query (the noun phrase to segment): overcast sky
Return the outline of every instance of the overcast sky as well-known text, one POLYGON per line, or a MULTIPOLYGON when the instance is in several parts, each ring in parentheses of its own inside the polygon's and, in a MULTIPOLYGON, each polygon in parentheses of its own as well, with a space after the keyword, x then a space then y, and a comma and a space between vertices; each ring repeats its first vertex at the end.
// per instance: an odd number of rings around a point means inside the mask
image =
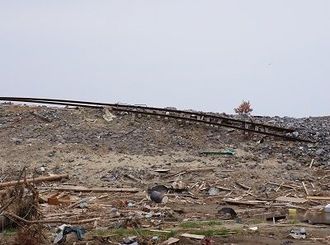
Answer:
POLYGON ((122 0, 88 1, 78 0, 34 1, 0 0, 0 96, 29 96, 91 100, 95 101, 136 103, 157 106, 172 106, 182 109, 190 108, 207 111, 232 112, 242 99, 250 100, 254 108, 254 114, 291 116, 330 115, 330 0, 324 0, 148 0, 122 0))

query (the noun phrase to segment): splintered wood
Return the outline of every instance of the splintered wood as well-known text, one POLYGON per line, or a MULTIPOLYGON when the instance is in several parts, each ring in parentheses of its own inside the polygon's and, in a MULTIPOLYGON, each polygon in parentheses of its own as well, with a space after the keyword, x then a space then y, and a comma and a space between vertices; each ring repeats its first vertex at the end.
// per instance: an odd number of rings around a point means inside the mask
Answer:
POLYGON ((8 187, 10 186, 14 186, 21 183, 25 182, 30 183, 37 183, 51 181, 55 181, 63 179, 65 179, 69 178, 69 175, 67 174, 62 174, 60 175, 55 175, 39 177, 35 178, 31 178, 24 180, 24 179, 17 181, 12 181, 0 183, 0 188, 8 187))

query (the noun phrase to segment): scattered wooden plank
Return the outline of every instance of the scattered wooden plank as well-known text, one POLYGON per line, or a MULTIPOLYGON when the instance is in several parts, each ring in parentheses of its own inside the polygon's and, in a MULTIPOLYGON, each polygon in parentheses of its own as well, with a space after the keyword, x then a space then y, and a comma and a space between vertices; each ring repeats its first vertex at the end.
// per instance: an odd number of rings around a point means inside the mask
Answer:
POLYGON ((325 175, 327 176, 323 176, 320 180, 322 180, 326 178, 329 178, 330 176, 330 175, 325 175))
POLYGON ((108 122, 112 121, 117 117, 113 114, 111 112, 112 109, 110 107, 106 107, 105 109, 104 107, 104 113, 103 118, 108 122))
POLYGON ((187 233, 185 233, 180 236, 183 237, 188 238, 201 240, 205 238, 205 236, 203 235, 199 235, 187 233))
POLYGON ((307 196, 309 196, 309 193, 306 186, 304 182, 302 182, 302 185, 304 189, 307 196))
POLYGON ((278 192, 284 183, 282 182, 275 191, 276 192, 278 192))
MULTIPOLYGON (((324 225, 322 226, 320 225, 310 224, 303 222, 305 223, 295 223, 294 226, 297 227, 307 227, 316 228, 325 229, 329 229, 329 226, 324 225)), ((275 225, 273 224, 269 224, 265 223, 267 224, 263 224, 263 226, 280 227, 288 227, 292 228, 292 224, 290 223, 286 224, 280 223, 276 223, 275 225)))
POLYGON ((292 189, 298 188, 300 186, 295 186, 284 184, 283 183, 279 184, 274 182, 268 182, 268 184, 275 185, 275 186, 279 186, 287 188, 292 189))
MULTIPOLYGON (((33 178, 26 179, 26 180, 26 182, 31 183, 38 183, 48 181, 54 181, 69 178, 69 175, 67 174, 60 174, 62 175, 57 175, 45 176, 41 177, 33 178)), ((21 180, 17 181, 12 181, 0 183, 0 188, 12 186, 14 186, 19 183, 24 183, 25 181, 25 180, 21 180)))
POLYGON ((208 171, 212 171, 216 168, 214 167, 207 167, 203 168, 197 168, 189 169, 182 171, 178 173, 172 174, 166 177, 168 177, 179 176, 185 174, 193 172, 199 172, 208 171))
POLYGON ((235 184, 242 188, 246 190, 250 190, 252 188, 250 187, 238 182, 235 182, 235 184))
POLYGON ((109 197, 109 194, 104 194, 102 195, 101 195, 97 198, 100 199, 101 199, 109 197))
POLYGON ((180 239, 172 237, 170 238, 165 241, 160 244, 162 245, 169 245, 177 243, 181 240, 180 239))
POLYGON ((100 218, 94 218, 82 220, 68 220, 58 219, 40 220, 27 220, 16 215, 12 213, 6 211, 2 213, 2 214, 12 219, 15 219, 20 221, 24 223, 31 224, 82 224, 94 222, 98 220, 100 220, 100 218))
POLYGON ((155 232, 168 234, 172 232, 173 231, 165 230, 159 230, 151 229, 148 231, 155 232))
POLYGON ((228 199, 223 199, 223 201, 230 204, 245 205, 249 205, 254 206, 252 205, 266 204, 267 202, 267 201, 251 200, 244 200, 228 199))
POLYGON ((52 187, 53 190, 66 191, 85 192, 93 192, 97 193, 108 192, 130 192, 134 193, 139 192, 139 189, 135 188, 105 188, 99 187, 89 188, 82 186, 62 186, 60 187, 52 187))
POLYGON ((214 167, 205 167, 203 168, 194 168, 186 170, 185 172, 189 173, 191 172, 195 172, 208 171, 212 171, 216 168, 214 167))
POLYGON ((328 196, 307 196, 306 198, 310 200, 323 200, 330 201, 330 197, 328 196))
POLYGON ((277 197, 275 200, 279 202, 297 203, 302 204, 307 202, 308 201, 304 198, 297 198, 293 197, 279 196, 281 197, 277 197))
POLYGON ((124 177, 126 177, 130 179, 136 181, 134 182, 140 183, 141 181, 141 180, 134 177, 133 175, 129 174, 124 174, 124 177))

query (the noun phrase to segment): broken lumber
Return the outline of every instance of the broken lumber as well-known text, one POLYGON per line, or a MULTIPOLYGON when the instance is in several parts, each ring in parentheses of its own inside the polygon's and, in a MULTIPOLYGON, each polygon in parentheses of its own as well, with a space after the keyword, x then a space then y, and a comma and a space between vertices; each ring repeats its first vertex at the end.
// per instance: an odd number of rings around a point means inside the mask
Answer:
POLYGON ((215 187, 222 191, 231 191, 233 190, 222 186, 216 185, 215 187))
POLYGON ((330 197, 328 196, 307 196, 306 198, 310 200, 323 200, 330 201, 330 197))
POLYGON ((250 190, 252 188, 236 181, 235 184, 242 188, 246 190, 250 190))
POLYGON ((181 240, 180 239, 172 237, 171 237, 165 241, 160 244, 163 245, 169 245, 177 243, 181 240))
POLYGON ((139 189, 135 188, 105 188, 99 187, 89 188, 81 186, 62 186, 60 187, 54 187, 50 188, 53 190, 66 191, 85 192, 93 192, 97 193, 108 192, 131 192, 136 193, 134 192, 139 192, 139 189))
POLYGON ((254 205, 265 204, 268 202, 266 201, 250 200, 243 200, 227 199, 223 199, 223 201, 230 204, 243 205, 254 205))
POLYGON ((72 220, 74 221, 59 219, 40 220, 27 220, 21 217, 9 212, 5 211, 4 213, 3 211, 3 215, 9 218, 13 219, 13 218, 27 224, 55 224, 59 223, 70 224, 82 224, 94 222, 98 220, 100 220, 100 218, 94 218, 82 220, 72 220))
POLYGON ((203 235, 198 235, 194 234, 184 233, 185 234, 181 234, 181 238, 182 237, 188 238, 201 240, 205 238, 205 236, 203 235))
POLYGON ((197 168, 189 169, 182 171, 181 172, 172 174, 166 177, 168 177, 179 176, 185 174, 194 172, 209 171, 214 171, 215 169, 215 167, 205 167, 203 168, 197 168))
POLYGON ((297 203, 298 203, 302 204, 307 202, 307 200, 303 198, 288 197, 284 196, 279 196, 281 197, 277 197, 275 200, 279 202, 297 203))
POLYGON ((302 182, 302 185, 307 196, 309 195, 309 193, 306 186, 304 182, 302 182))
POLYGON ((274 182, 268 182, 268 184, 272 185, 279 186, 292 189, 298 188, 300 186, 295 186, 284 184, 283 183, 279 184, 274 182))
MULTIPOLYGON (((29 183, 38 183, 48 181, 54 181, 69 178, 69 175, 67 174, 60 174, 62 175, 57 175, 45 176, 41 177, 33 178, 26 179, 26 182, 29 183)), ((17 181, 12 181, 0 183, 0 188, 12 186, 15 186, 16 184, 25 183, 25 179, 17 181)))
POLYGON ((50 123, 53 121, 51 119, 37 112, 33 111, 34 112, 30 112, 30 113, 38 118, 39 118, 44 121, 48 123, 50 123))
POLYGON ((167 230, 159 230, 151 229, 148 231, 152 232, 163 233, 168 234, 172 232, 173 231, 167 230))

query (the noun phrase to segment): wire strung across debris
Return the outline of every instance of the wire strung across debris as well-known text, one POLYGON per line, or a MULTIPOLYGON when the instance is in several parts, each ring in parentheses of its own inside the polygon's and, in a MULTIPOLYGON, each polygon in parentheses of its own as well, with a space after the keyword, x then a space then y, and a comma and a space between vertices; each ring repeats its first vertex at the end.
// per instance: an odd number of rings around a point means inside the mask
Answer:
POLYGON ((55 105, 72 106, 92 108, 101 108, 108 107, 114 111, 163 117, 166 118, 172 118, 178 120, 188 121, 210 125, 217 127, 226 127, 259 134, 277 137, 288 140, 313 143, 311 139, 306 139, 293 136, 291 133, 295 131, 294 129, 275 126, 257 122, 243 120, 201 112, 196 112, 179 110, 168 108, 160 108, 144 106, 109 103, 91 102, 87 101, 67 100, 59 99, 37 98, 15 97, 0 97, 0 101, 21 102, 25 103, 48 104, 55 105))

